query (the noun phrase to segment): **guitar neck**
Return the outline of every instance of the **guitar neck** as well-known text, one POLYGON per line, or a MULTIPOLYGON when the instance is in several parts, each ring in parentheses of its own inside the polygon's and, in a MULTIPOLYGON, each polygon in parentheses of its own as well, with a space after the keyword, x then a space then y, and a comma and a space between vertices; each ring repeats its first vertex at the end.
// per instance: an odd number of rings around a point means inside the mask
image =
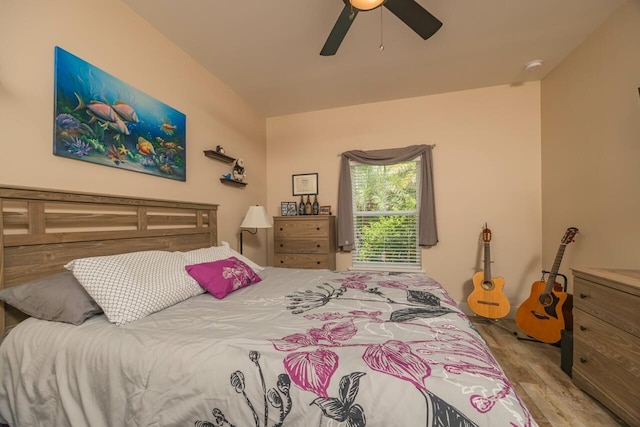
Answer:
POLYGON ((484 244, 484 280, 491 280, 492 275, 491 277, 490 258, 490 243, 486 242, 484 244))
POLYGON ((565 249, 567 245, 562 243, 559 247, 552 269, 550 273, 544 290, 545 294, 550 293, 553 288, 555 284, 559 269, 563 256, 565 249))

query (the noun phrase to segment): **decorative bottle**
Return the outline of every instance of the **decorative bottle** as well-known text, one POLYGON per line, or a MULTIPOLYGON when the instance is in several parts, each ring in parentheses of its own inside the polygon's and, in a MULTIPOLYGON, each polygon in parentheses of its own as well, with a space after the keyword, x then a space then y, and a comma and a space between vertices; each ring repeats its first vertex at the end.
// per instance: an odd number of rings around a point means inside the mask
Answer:
POLYGON ((319 205, 317 199, 317 195, 314 195, 314 200, 312 206, 312 211, 313 215, 318 215, 319 213, 319 205))
POLYGON ((301 196, 298 208, 298 215, 305 215, 305 205, 302 194, 301 196))
POLYGON ((307 200, 305 206, 305 215, 311 215, 312 213, 312 205, 310 201, 310 197, 311 196, 307 195, 307 200))

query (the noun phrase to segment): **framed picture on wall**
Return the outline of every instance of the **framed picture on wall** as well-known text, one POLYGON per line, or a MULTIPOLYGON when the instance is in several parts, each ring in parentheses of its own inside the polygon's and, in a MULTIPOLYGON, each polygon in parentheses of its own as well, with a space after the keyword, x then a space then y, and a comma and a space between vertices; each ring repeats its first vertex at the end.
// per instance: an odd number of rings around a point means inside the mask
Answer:
POLYGON ((307 174, 296 174, 292 175, 292 192, 294 196, 305 195, 314 195, 318 194, 318 173, 309 173, 307 174))
POLYGON ((138 172, 186 182, 186 115, 142 92, 113 76, 59 47, 55 47, 54 94, 54 132, 53 151, 54 155, 130 171, 138 172))

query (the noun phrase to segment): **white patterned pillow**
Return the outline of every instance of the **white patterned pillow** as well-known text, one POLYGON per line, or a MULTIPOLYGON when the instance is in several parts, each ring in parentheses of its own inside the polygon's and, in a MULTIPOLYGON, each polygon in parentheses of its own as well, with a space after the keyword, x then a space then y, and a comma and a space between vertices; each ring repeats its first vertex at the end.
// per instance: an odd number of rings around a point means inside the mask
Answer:
POLYGON ((188 262, 188 264, 198 264, 206 262, 210 262, 219 260, 226 259, 232 256, 228 246, 213 246, 211 247, 202 248, 184 252, 179 252, 188 262))
POLYGON ((256 272, 263 270, 265 268, 257 264, 241 254, 230 248, 229 244, 223 241, 221 246, 216 246, 198 249, 186 252, 180 252, 187 260, 189 264, 197 264, 225 259, 232 257, 235 257, 243 262, 256 272))
POLYGON ((204 292, 203 288, 185 271, 186 259, 178 253, 163 251, 143 251, 124 254, 76 259, 65 265, 102 309, 109 320, 119 326, 142 318, 148 315, 204 292))

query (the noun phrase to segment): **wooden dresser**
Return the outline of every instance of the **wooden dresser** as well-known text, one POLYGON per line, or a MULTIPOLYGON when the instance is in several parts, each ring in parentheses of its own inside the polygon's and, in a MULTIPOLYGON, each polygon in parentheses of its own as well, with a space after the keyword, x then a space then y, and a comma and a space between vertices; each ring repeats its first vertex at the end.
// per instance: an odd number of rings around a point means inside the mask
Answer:
POLYGON ((318 215, 314 216, 294 216, 274 217, 274 266, 289 268, 326 269, 335 270, 336 266, 336 217, 327 215, 318 215))
POLYGON ((576 385, 595 398, 626 422, 633 426, 640 426, 640 270, 588 269, 572 269, 574 278, 574 342, 572 378, 576 385))

